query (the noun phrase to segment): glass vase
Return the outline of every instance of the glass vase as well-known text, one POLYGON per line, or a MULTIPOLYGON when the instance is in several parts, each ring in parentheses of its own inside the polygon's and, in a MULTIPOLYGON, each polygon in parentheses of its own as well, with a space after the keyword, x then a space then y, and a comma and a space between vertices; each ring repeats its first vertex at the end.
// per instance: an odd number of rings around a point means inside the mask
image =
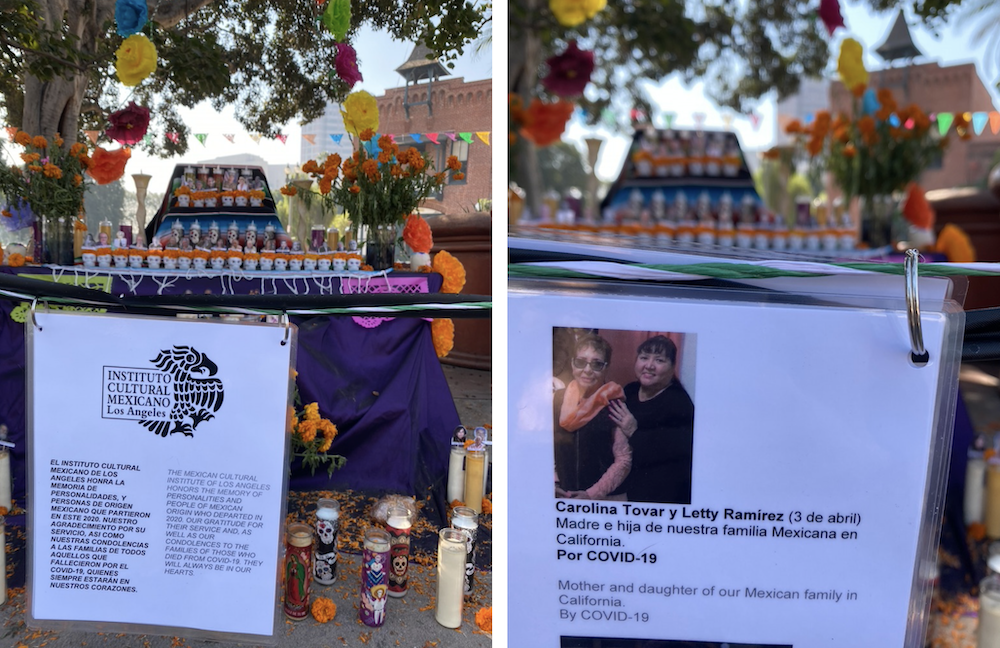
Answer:
POLYGON ((396 225, 377 225, 368 228, 366 244, 366 264, 376 271, 391 269, 394 264, 397 229, 396 225))
POLYGON ((36 222, 36 236, 38 237, 36 247, 36 262, 47 264, 70 266, 74 265, 74 233, 73 218, 65 216, 40 216, 36 222))
POLYGON ((899 239, 899 230, 900 226, 897 201, 890 194, 880 194, 868 197, 863 197, 861 201, 861 243, 871 249, 876 249, 891 246, 899 239))

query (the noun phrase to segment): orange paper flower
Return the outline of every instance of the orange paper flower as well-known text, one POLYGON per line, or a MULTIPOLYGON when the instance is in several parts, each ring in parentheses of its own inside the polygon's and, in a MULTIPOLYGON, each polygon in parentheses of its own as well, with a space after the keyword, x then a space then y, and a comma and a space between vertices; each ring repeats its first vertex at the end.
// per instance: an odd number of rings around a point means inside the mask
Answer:
POLYGON ((926 199, 924 192, 920 186, 915 183, 910 183, 907 189, 907 195, 902 210, 904 217, 915 226, 924 229, 930 229, 934 226, 935 216, 934 210, 926 199))
POLYGON ((432 339, 437 357, 442 358, 446 357, 450 352, 454 345, 454 324, 452 320, 447 318, 437 318, 432 320, 431 327, 432 339))
POLYGON ((406 224, 403 230, 403 238, 406 244, 416 253, 429 253, 433 245, 432 231, 428 224, 423 218, 416 214, 411 214, 407 219, 406 224))
POLYGON ((441 288, 441 293, 452 294, 457 294, 461 292, 466 282, 466 273, 464 267, 458 259, 446 251, 442 250, 434 256, 432 266, 434 271, 443 276, 443 282, 441 288))
POLYGON ((574 105, 568 101, 562 100, 552 103, 545 103, 535 97, 524 114, 524 122, 522 128, 522 134, 538 146, 549 146, 559 140, 574 109, 574 105))
POLYGON ((87 173, 101 186, 118 180, 124 175, 125 167, 131 155, 131 150, 125 147, 112 151, 108 151, 98 146, 91 157, 91 163, 87 173))

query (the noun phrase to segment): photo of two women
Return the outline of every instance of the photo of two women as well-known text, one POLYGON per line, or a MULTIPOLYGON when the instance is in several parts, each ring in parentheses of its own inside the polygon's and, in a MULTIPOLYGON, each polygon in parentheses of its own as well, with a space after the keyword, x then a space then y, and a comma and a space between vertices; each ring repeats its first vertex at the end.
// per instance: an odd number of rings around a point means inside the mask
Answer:
POLYGON ((691 504, 692 452, 693 448, 695 335, 682 333, 568 328, 553 328, 553 385, 555 490, 557 498, 691 504))

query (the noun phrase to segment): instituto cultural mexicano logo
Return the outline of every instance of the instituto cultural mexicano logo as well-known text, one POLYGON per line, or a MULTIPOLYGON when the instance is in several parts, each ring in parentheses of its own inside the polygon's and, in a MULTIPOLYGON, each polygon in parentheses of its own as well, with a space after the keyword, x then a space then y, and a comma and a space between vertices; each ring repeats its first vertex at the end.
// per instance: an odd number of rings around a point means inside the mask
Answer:
POLYGON ((212 419, 223 403, 224 390, 222 381, 215 377, 219 367, 206 356, 191 346, 175 346, 171 349, 160 351, 157 357, 150 361, 156 368, 145 368, 110 366, 103 366, 103 391, 102 418, 133 420, 162 437, 179 433, 190 437, 201 422, 212 419))

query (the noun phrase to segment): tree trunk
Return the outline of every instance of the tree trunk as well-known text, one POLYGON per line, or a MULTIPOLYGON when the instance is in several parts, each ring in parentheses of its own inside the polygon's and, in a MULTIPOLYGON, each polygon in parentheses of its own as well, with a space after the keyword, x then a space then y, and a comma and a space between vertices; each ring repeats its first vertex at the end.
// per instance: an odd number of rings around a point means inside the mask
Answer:
MULTIPOLYGON (((32 135, 42 135, 48 138, 59 132, 69 147, 78 137, 79 119, 92 74, 86 63, 83 70, 68 70, 65 75, 45 81, 26 74, 25 82, 22 130, 32 135)), ((40 0, 39 5, 40 19, 46 29, 57 31, 64 29, 76 37, 79 50, 87 59, 95 54, 98 44, 105 36, 103 25, 114 18, 116 0, 40 0)), ((149 8, 150 19, 155 21, 163 28, 173 27, 190 14, 215 0, 165 0, 149 8)), ((94 65, 102 66, 107 62, 98 62, 94 65)))
MULTIPOLYGON (((526 101, 534 94, 537 83, 537 73, 541 55, 541 42, 537 32, 528 27, 522 27, 519 36, 511 42, 509 48, 510 78, 510 91, 517 94, 526 101)), ((521 137, 518 145, 519 151, 515 180, 525 193, 525 201, 535 219, 541 215, 542 186, 537 146, 521 137)), ((527 0, 526 4, 529 16, 538 9, 538 0, 527 0)))

